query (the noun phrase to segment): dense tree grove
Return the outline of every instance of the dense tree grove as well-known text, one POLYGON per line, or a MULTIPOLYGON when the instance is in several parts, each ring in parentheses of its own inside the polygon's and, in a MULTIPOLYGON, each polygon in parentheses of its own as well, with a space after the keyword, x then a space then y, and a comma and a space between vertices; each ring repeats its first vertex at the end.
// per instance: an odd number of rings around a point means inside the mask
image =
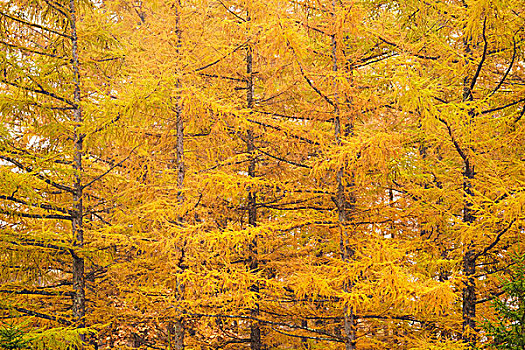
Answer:
POLYGON ((0 347, 11 349, 346 349, 449 349, 520 348, 523 344, 523 268, 525 213, 525 1, 521 0, 77 0, 2 0, 0 10, 0 347))

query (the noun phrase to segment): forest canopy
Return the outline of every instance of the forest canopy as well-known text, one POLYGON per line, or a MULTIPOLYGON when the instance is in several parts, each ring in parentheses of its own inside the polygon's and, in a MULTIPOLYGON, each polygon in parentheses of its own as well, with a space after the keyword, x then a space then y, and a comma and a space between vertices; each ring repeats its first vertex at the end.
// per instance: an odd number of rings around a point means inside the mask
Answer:
POLYGON ((0 348, 9 349, 345 349, 391 349, 424 350, 513 348, 524 344, 523 261, 525 250, 525 2, 521 0, 396 0, 1 0, 0 15, 0 348))

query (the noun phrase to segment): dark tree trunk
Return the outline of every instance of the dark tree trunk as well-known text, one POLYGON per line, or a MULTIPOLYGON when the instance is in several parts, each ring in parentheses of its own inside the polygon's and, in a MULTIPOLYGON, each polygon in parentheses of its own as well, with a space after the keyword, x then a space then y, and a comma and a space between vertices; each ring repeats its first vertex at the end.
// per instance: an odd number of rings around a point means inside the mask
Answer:
POLYGON ((83 247, 84 243, 83 226, 83 192, 81 174, 82 170, 83 144, 83 136, 78 129, 83 124, 83 119, 81 107, 79 59, 78 52, 78 41, 76 27, 76 7, 75 0, 70 0, 70 12, 72 52, 72 66, 74 77, 74 96, 75 109, 73 110, 74 132, 74 154, 73 167, 75 171, 75 178, 73 199, 74 205, 74 212, 72 223, 73 247, 71 250, 73 261, 73 285, 74 293, 72 310, 74 319, 78 327, 85 327, 85 275, 84 258, 79 255, 77 249, 83 247))
MULTIPOLYGON (((254 104, 254 99, 253 95, 254 91, 253 76, 253 53, 252 48, 249 44, 246 49, 246 65, 247 81, 246 90, 247 88, 246 100, 248 109, 252 109, 254 104)), ((256 177, 256 160, 254 156, 255 147, 253 130, 249 129, 246 136, 247 149, 250 159, 248 167, 248 177, 256 177)), ((257 226, 257 197, 254 190, 250 189, 248 195, 248 223, 251 228, 257 226)), ((250 326, 250 346, 252 350, 262 350, 261 330, 259 322, 252 319, 250 326)), ((257 237, 254 237, 249 246, 249 267, 251 271, 255 272, 259 270, 258 251, 258 244, 257 237)), ((250 313, 253 318, 259 318, 259 304, 257 303, 250 313)), ((255 282, 250 289, 255 295, 259 295, 259 286, 255 282)), ((250 21, 249 13, 246 21, 250 21)))
MULTIPOLYGON (((347 219, 347 204, 344 185, 344 169, 342 166, 338 171, 336 177, 336 183, 337 187, 335 200, 338 214, 338 220, 341 226, 340 241, 340 253, 342 261, 348 261, 354 254, 348 243, 348 239, 345 226, 347 219)), ((345 350, 355 350, 356 346, 356 321, 353 308, 348 306, 344 306, 343 311, 343 325, 345 346, 345 350)), ((334 80, 334 132, 337 145, 341 145, 341 137, 342 129, 340 116, 338 91, 336 82, 334 80)), ((336 33, 333 33, 331 42, 332 50, 332 69, 335 74, 338 70, 336 33)), ((343 287, 348 292, 352 287, 346 281, 343 287)), ((347 125, 344 132, 351 133, 352 125, 347 125)), ((332 3, 334 14, 337 3, 333 0, 332 3)))
MULTIPOLYGON (((469 348, 475 348, 477 335, 475 318, 476 314, 476 287, 475 283, 476 263, 477 254, 472 247, 472 241, 467 244, 463 259, 463 270, 466 280, 462 292, 462 311, 463 325, 462 329, 463 333, 463 341, 469 344, 469 348)), ((468 153, 463 151, 462 159, 464 163, 463 182, 464 208, 463 206, 463 222, 470 226, 476 220, 472 209, 471 197, 473 196, 472 187, 472 181, 475 175, 474 168, 468 153)), ((474 77, 465 76, 464 82, 462 98, 464 102, 473 100, 472 89, 475 83, 474 77)), ((471 57, 472 51, 469 41, 465 38, 464 47, 466 57, 471 57)), ((469 119, 468 121, 469 125, 474 122, 475 112, 471 109, 468 114, 469 119)))
MULTIPOLYGON (((476 287, 475 283, 476 265, 476 253, 471 247, 467 247, 467 251, 464 253, 463 260, 463 272, 466 278, 462 292, 463 301, 462 306, 463 330, 464 335, 463 340, 471 345, 470 347, 474 348, 476 343, 476 323, 475 319, 476 315, 476 287)), ((472 224, 475 220, 469 200, 472 195, 471 182, 474 177, 474 170, 470 163, 467 160, 465 163, 464 182, 465 205, 464 206, 463 221, 468 224, 472 224)))

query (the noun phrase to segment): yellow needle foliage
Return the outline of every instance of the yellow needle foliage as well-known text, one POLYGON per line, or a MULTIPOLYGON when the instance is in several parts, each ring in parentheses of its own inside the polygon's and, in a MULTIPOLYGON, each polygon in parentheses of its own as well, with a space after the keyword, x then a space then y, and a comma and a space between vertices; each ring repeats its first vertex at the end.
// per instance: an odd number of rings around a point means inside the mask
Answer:
POLYGON ((515 254, 523 254, 525 187, 525 2, 513 1, 187 0, 9 0, 0 2, 0 326, 0 347, 51 349, 385 349, 430 350, 489 348, 492 340, 481 330, 483 321, 495 317, 489 301, 502 296, 502 278, 508 274, 515 254))

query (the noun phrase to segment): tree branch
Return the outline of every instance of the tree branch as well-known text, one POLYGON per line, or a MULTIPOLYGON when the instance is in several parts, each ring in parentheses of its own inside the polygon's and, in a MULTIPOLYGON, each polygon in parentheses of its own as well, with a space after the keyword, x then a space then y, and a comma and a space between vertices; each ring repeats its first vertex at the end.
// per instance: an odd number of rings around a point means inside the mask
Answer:
POLYGON ((276 156, 270 154, 264 151, 258 147, 254 145, 254 147, 256 150, 269 157, 286 163, 299 167, 310 169, 312 169, 312 167, 310 166, 298 163, 276 156))
POLYGON ((73 296, 74 294, 73 292, 67 291, 60 292, 56 291, 55 292, 39 290, 30 290, 26 289, 18 290, 13 290, 1 289, 0 293, 12 294, 21 295, 33 295, 54 296, 73 296))
POLYGON ((272 330, 284 335, 303 339, 310 339, 320 341, 331 341, 340 342, 344 342, 346 341, 340 338, 336 338, 318 337, 299 335, 297 335, 286 332, 279 330, 274 327, 271 327, 272 330))
POLYGON ((0 195, 0 199, 11 201, 16 203, 34 207, 36 207, 51 211, 56 211, 71 215, 75 214, 72 210, 68 210, 61 208, 55 207, 49 204, 35 204, 29 203, 21 199, 10 196, 4 195, 0 195))
POLYGON ((2 155, 0 155, 0 159, 2 159, 13 164, 20 169, 25 171, 30 175, 34 176, 49 185, 61 190, 63 190, 70 193, 75 193, 74 189, 65 185, 60 184, 53 181, 49 179, 38 173, 36 173, 29 167, 25 166, 13 158, 2 155))
POLYGON ((476 83, 486 58, 488 44, 486 36, 486 21, 487 17, 484 18, 482 35, 484 42, 484 44, 482 56, 480 61, 477 67, 477 69, 472 79, 469 89, 469 94, 471 98, 472 96, 472 91, 476 83))
POLYGON ((473 259, 475 260, 479 257, 485 254, 497 245, 503 235, 504 234, 510 229, 516 220, 517 219, 513 219, 508 225, 507 227, 499 231, 494 241, 482 251, 475 255, 473 259))
MULTIPOLYGON (((435 60, 439 59, 441 57, 439 56, 427 56, 411 53, 410 54, 418 58, 424 59, 435 60)), ((402 49, 398 44, 391 42, 387 40, 380 36, 378 36, 379 40, 380 40, 386 44, 387 44, 399 49, 402 49)))
POLYGON ((4 83, 11 86, 24 90, 28 91, 45 95, 53 98, 62 102, 66 103, 74 108, 78 107, 76 104, 69 100, 65 98, 59 96, 51 92, 46 91, 42 89, 38 90, 33 88, 28 87, 18 84, 10 82, 5 79, 1 79, 0 82, 4 83))
POLYGON ((49 53, 39 51, 30 49, 25 47, 15 45, 7 42, 1 41, 0 40, 0 44, 11 48, 31 53, 35 54, 49 57, 64 60, 68 60, 68 58, 67 57, 59 56, 49 53))
POLYGON ((512 68, 515 61, 515 59, 517 55, 516 42, 517 41, 513 40, 513 53, 510 65, 509 66, 504 75, 498 84, 494 89, 489 95, 489 97, 496 93, 502 85, 506 79, 512 68))
POLYGON ((62 33, 56 31, 48 28, 41 25, 29 22, 16 17, 14 17, 0 11, 0 15, 1 15, 12 20, 28 26, 41 29, 46 31, 72 40, 73 38, 69 35, 62 33))
POLYGON ((33 214, 8 211, 0 209, 0 214, 2 214, 10 216, 15 216, 27 218, 44 219, 49 219, 68 220, 73 220, 73 217, 68 215, 50 214, 33 214))
POLYGON ((305 142, 314 145, 320 146, 320 143, 313 141, 301 136, 290 134, 285 130, 284 130, 280 127, 260 122, 255 120, 247 119, 247 121, 261 126, 271 128, 275 130, 282 131, 284 131, 285 135, 305 142))
POLYGON ((486 114, 498 111, 515 105, 524 101, 525 101, 525 98, 522 98, 514 102, 512 102, 506 105, 487 110, 481 112, 481 114, 486 114))
MULTIPOLYGON (((72 323, 66 319, 58 317, 51 315, 49 315, 19 307, 14 307, 15 310, 19 312, 27 315, 49 320, 57 322, 68 326, 72 325, 72 323)), ((8 308, 4 308, 2 309, 6 309, 8 308)))
POLYGON ((249 41, 248 39, 247 41, 246 41, 235 48, 233 50, 222 57, 212 62, 201 67, 195 69, 194 72, 198 72, 210 67, 220 62, 220 61, 234 53, 240 49, 246 46, 249 41))
POLYGON ((469 169, 469 160, 468 155, 464 152, 459 144, 455 138, 453 134, 453 132, 450 126, 445 119, 441 118, 442 117, 437 117, 437 119, 445 125, 448 131, 449 136, 450 136, 454 146, 457 152, 460 156, 464 162, 466 169, 469 169))
POLYGON ((134 151, 138 146, 137 146, 133 148, 128 156, 117 163, 116 163, 110 167, 107 171, 98 176, 91 181, 80 187, 83 189, 87 188, 95 182, 101 179, 108 174, 114 169, 119 166, 127 160, 128 160, 134 151))

